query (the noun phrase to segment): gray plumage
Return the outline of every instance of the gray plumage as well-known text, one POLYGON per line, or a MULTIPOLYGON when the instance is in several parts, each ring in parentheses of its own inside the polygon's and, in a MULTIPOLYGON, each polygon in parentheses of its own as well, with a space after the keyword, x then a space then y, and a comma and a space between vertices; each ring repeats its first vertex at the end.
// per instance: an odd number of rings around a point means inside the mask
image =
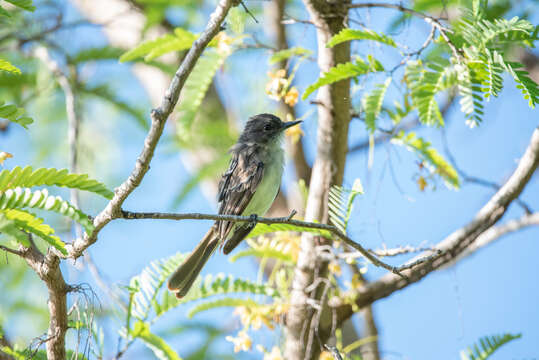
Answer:
MULTIPOLYGON (((228 169, 223 175, 220 181, 218 190, 219 214, 250 216, 254 215, 263 216, 271 206, 279 190, 284 164, 284 152, 282 146, 283 133, 285 129, 302 121, 297 121, 285 123, 275 116, 270 114, 260 114, 250 118, 237 142, 230 150, 231 158, 228 169)), ((254 226, 254 223, 236 223, 228 221, 216 221, 212 227, 193 251, 178 268, 169 279, 168 288, 180 298, 186 295, 203 267, 216 248, 220 244, 225 254, 230 252, 247 236, 254 226)))

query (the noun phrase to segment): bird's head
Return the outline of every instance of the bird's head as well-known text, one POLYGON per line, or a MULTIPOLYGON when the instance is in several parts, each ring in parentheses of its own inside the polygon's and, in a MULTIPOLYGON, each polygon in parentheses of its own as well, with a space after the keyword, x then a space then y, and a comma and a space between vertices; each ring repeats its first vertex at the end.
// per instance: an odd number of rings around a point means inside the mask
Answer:
POLYGON ((240 143, 252 143, 267 144, 276 139, 280 138, 284 131, 285 130, 290 127, 301 123, 302 121, 283 122, 279 117, 271 114, 264 113, 253 116, 249 118, 241 135, 238 141, 240 143))

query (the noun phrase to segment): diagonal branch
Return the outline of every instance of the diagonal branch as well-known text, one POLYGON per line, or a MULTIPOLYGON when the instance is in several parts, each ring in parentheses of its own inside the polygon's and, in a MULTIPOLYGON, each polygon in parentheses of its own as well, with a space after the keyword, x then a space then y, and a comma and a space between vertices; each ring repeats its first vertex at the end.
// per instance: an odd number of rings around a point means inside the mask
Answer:
POLYGON ((121 216, 121 206, 126 199, 140 184, 149 168, 155 149, 163 131, 167 119, 172 112, 179 98, 180 93, 189 75, 203 51, 216 34, 220 31, 221 26, 234 0, 221 0, 211 15, 208 23, 205 29, 189 50, 173 78, 168 89, 163 98, 160 106, 151 112, 151 127, 144 142, 144 146, 129 177, 115 191, 114 197, 107 205, 104 210, 99 213, 94 220, 95 230, 90 234, 78 239, 71 245, 67 249, 70 257, 75 258, 81 256, 84 250, 96 241, 100 230, 113 219, 121 216))
POLYGON ((506 235, 531 226, 539 226, 539 213, 533 213, 531 214, 526 214, 519 218, 510 220, 501 225, 493 226, 480 235, 477 239, 451 262, 446 266, 450 266, 455 264, 462 259, 489 245, 495 241, 506 235))
MULTIPOLYGON (((430 260, 402 273, 409 279, 403 279, 393 274, 387 274, 376 281, 368 284, 358 290, 358 299, 355 306, 364 307, 379 299, 389 296, 396 291, 404 288, 411 284, 420 280, 432 272, 441 268, 454 261, 482 236, 488 236, 488 230, 502 217, 509 206, 521 193, 539 165, 539 127, 534 130, 528 146, 516 169, 508 180, 478 212, 471 222, 455 231, 433 248, 441 250, 440 254, 433 255, 430 260)), ((339 321, 344 321, 353 314, 352 305, 338 305, 336 309, 338 313, 339 321)), ((527 219, 535 220, 535 216, 527 219)))

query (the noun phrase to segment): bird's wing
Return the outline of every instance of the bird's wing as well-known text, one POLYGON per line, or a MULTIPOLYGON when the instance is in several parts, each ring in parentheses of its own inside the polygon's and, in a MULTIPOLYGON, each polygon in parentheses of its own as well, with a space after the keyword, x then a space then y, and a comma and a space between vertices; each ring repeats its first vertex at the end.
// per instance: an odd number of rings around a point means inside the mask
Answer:
MULTIPOLYGON (((254 145, 245 145, 240 149, 233 149, 233 155, 228 169, 222 177, 219 184, 218 200, 220 203, 219 214, 236 215, 241 215, 249 203, 262 179, 264 172, 264 163, 261 161, 258 147, 254 145)), ((219 236, 221 240, 225 239, 235 223, 227 221, 218 221, 217 223, 219 236)))

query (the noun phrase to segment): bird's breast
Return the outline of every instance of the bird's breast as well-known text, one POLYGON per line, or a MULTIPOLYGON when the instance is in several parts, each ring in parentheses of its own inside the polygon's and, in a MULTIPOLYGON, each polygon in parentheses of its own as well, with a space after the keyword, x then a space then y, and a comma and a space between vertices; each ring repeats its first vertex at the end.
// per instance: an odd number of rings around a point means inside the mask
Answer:
POLYGON ((251 200, 242 214, 242 215, 247 216, 254 214, 261 216, 264 216, 271 206, 278 193, 280 187, 284 166, 284 153, 283 149, 279 147, 278 149, 272 149, 266 152, 262 158, 264 165, 264 173, 261 181, 257 187, 251 200))

